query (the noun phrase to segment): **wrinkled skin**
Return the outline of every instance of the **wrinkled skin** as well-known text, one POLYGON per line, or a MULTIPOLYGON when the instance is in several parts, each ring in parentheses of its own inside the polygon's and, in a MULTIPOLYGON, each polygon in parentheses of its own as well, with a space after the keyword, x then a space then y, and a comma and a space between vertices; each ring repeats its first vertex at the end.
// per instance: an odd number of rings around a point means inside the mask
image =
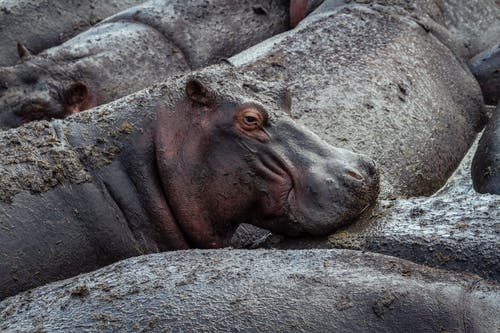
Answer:
POLYGON ((500 41, 499 43, 479 54, 470 60, 470 64, 471 70, 477 79, 482 89, 485 103, 491 105, 497 105, 500 101, 500 41))
POLYGON ((465 332, 486 333, 495 332, 499 325, 500 291, 498 284, 489 283, 474 275, 453 273, 418 265, 398 258, 359 251, 337 250, 267 251, 215 250, 193 250, 157 254, 128 259, 100 270, 38 288, 0 302, 0 329, 16 331, 73 331, 77 328, 106 332, 166 332, 398 332, 465 332))
POLYGON ((327 234, 351 221, 375 201, 378 190, 378 176, 373 161, 361 155, 331 147, 306 129, 294 123, 287 114, 288 100, 279 88, 238 73, 228 66, 216 66, 190 75, 173 78, 168 82, 86 113, 81 113, 64 121, 38 122, 3 133, 0 142, 0 227, 7 232, 0 233, 0 280, 2 297, 51 281, 94 269, 124 258, 145 253, 194 247, 211 248, 226 246, 239 223, 246 222, 291 236, 327 234))
POLYGON ((475 191, 481 193, 500 194, 500 106, 497 106, 483 133, 473 160, 471 173, 475 191))
POLYGON ((119 13, 60 45, 34 56, 23 46, 18 47, 22 62, 15 66, 0 68, 0 129, 16 127, 26 122, 43 119, 62 118, 135 92, 163 79, 172 74, 206 66, 224 59, 288 28, 288 0, 267 0, 235 2, 226 0, 189 0, 163 1, 153 0, 119 13))

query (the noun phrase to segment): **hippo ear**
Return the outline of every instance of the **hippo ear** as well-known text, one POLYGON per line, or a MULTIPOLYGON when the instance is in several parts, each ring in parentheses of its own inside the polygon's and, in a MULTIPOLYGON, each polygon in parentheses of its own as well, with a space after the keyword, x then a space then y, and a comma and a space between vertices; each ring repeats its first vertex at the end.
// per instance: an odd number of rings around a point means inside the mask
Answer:
POLYGON ((207 87, 202 83, 196 79, 190 79, 186 84, 186 94, 189 99, 195 102, 205 106, 209 106, 214 103, 215 98, 213 92, 207 87))
POLYGON ((89 90, 87 85, 84 82, 78 81, 70 85, 65 94, 65 102, 69 113, 73 113, 81 111, 83 106, 89 97, 89 90))
POLYGON ((24 60, 31 57, 32 55, 28 49, 22 44, 19 42, 17 42, 17 48, 18 54, 22 61, 23 60, 24 60))

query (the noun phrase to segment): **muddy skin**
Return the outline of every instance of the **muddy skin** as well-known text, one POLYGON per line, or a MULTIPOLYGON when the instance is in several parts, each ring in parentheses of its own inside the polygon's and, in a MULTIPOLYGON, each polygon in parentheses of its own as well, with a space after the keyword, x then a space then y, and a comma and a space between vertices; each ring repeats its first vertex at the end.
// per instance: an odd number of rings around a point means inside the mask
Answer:
POLYGON ((320 7, 309 15, 313 15, 351 5, 361 5, 370 6, 374 4, 407 11, 421 25, 452 50, 460 57, 467 60, 496 43, 500 34, 500 7, 497 0, 421 0, 417 1, 397 0, 328 0, 324 1, 308 0, 296 0, 291 2, 290 7, 291 22, 296 24, 310 12, 309 7, 320 7))
POLYGON ((235 65, 262 79, 271 81, 280 76, 288 83, 292 92, 292 115, 299 122, 314 130, 318 135, 331 144, 369 155, 376 160, 381 170, 381 197, 387 199, 431 194, 443 186, 469 148, 483 123, 483 103, 481 91, 476 80, 462 61, 457 58, 449 48, 428 32, 406 11, 388 6, 373 5, 369 6, 351 5, 310 17, 299 24, 296 28, 265 41, 229 59, 235 65))
POLYGON ((500 196, 488 194, 478 194, 473 190, 471 178, 471 163, 477 147, 478 138, 453 175, 442 189, 434 196, 394 200, 382 200, 369 212, 358 218, 356 222, 327 237, 320 238, 286 239, 249 225, 240 226, 233 237, 233 245, 246 248, 267 247, 286 249, 321 248, 343 248, 374 252, 395 256, 428 266, 461 272, 469 272, 500 283, 500 259, 498 255, 499 240, 498 233, 500 226, 500 196))
POLYGON ((479 82, 483 92, 485 103, 491 105, 497 105, 500 101, 500 42, 494 46, 477 55, 470 60, 470 64, 471 70, 479 82))
POLYGON ((500 194, 500 104, 494 112, 483 133, 473 160, 471 173, 475 191, 481 193, 500 194))
POLYGON ((118 0, 104 1, 88 0, 84 1, 66 0, 2 0, 0 4, 0 57, 0 67, 14 65, 20 60, 16 50, 16 43, 20 40, 32 53, 36 54, 46 49, 60 44, 68 39, 89 28, 107 17, 145 1, 143 0, 118 0))
POLYGON ((286 113, 289 100, 281 88, 237 73, 227 65, 213 67, 185 76, 179 76, 164 83, 86 113, 81 113, 62 121, 36 122, 2 133, 0 140, 0 254, 0 297, 5 297, 35 286, 97 268, 127 257, 153 252, 194 247, 209 248, 226 246, 239 223, 250 223, 288 236, 325 235, 350 222, 375 201, 378 190, 378 175, 372 160, 346 150, 331 147, 308 130, 294 123, 286 113))
MULTIPOLYGON (((455 193, 426 198, 403 198, 407 196, 429 195, 443 185, 465 154, 481 126, 483 117, 481 92, 475 79, 449 48, 412 18, 387 7, 373 6, 369 7, 351 6, 309 17, 296 28, 229 59, 264 78, 282 76, 288 79, 293 91, 292 114, 330 143, 370 154, 380 164, 382 180, 381 203, 359 221, 327 238, 312 240, 286 240, 271 235, 266 231, 245 227, 238 230, 233 244, 249 248, 261 246, 288 248, 339 247, 386 253, 428 265, 452 270, 473 272, 489 279, 500 280, 497 231, 499 216, 495 209, 500 203, 491 196, 477 196, 470 185, 467 193, 455 193)), ((470 180, 470 171, 463 176, 470 180)))
POLYGON ((84 330, 132 332, 232 332, 236 331, 249 332, 472 332, 485 333, 494 332, 499 325, 500 290, 498 285, 486 282, 474 275, 457 274, 418 265, 398 258, 349 250, 309 250, 295 251, 257 250, 253 251, 229 250, 193 250, 155 254, 129 259, 87 274, 41 287, 0 302, 0 329, 10 331, 72 331, 77 327, 84 330))
POLYGON ((11 128, 30 121, 64 117, 119 98, 137 91, 163 79, 171 74, 181 72, 215 63, 288 28, 288 2, 284 0, 235 2, 226 0, 212 0, 208 2, 197 0, 179 1, 151 1, 113 16, 61 45, 47 50, 36 56, 28 55, 20 48, 23 61, 16 66, 0 68, 0 128, 11 128))

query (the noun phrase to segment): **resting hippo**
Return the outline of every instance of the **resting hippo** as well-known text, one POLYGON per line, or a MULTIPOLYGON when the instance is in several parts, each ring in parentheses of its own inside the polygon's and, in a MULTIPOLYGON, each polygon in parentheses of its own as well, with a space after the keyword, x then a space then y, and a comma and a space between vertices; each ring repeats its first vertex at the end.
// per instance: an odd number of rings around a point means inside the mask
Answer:
POLYGON ((476 151, 472 165, 472 176, 474 187, 474 189, 480 193, 500 194, 500 104, 494 112, 482 135, 477 151, 476 151))
POLYGON ((0 0, 0 7, 0 62, 0 66, 13 66, 19 59, 16 50, 16 42, 21 40, 31 52, 37 53, 43 50, 61 43, 105 18, 125 9, 143 2, 145 0, 109 0, 105 1, 89 0, 84 1, 78 0, 46 0, 42 1, 36 0, 0 0))
POLYGON ((500 101, 500 41, 499 43, 479 54, 470 60, 470 66, 473 73, 479 82, 482 89, 485 102, 490 105, 497 105, 500 101))
POLYGON ((301 22, 296 28, 265 41, 229 59, 234 64, 260 78, 271 81, 279 77, 288 82, 293 93, 292 114, 300 122, 311 128, 327 142, 367 154, 377 160, 381 170, 381 197, 386 198, 432 194, 442 186, 462 159, 483 123, 482 96, 477 82, 466 66, 454 54, 401 7, 351 5, 316 14, 301 22))
POLYGON ((280 236, 250 230, 252 226, 246 226, 243 230, 239 229, 234 238, 235 245, 250 247, 261 246, 286 249, 309 248, 344 248, 381 253, 399 257, 418 263, 450 270, 475 273, 482 277, 500 282, 500 259, 498 252, 500 241, 498 234, 500 227, 500 196, 476 193, 473 189, 470 175, 472 158, 478 144, 474 144, 454 174, 440 191, 431 197, 427 197, 380 201, 368 214, 364 214, 354 223, 326 238, 306 239, 284 239, 280 236))
POLYGON ((228 65, 212 67, 185 77, 179 76, 157 86, 86 113, 82 113, 65 121, 37 122, 0 134, 0 294, 1 298, 44 283, 94 269, 124 258, 150 252, 194 247, 209 248, 225 246, 239 223, 245 222, 291 236, 327 234, 350 221, 374 202, 378 191, 378 176, 372 160, 345 150, 331 147, 307 130, 295 124, 286 113, 287 98, 277 90, 263 83, 236 73, 228 65))
POLYGON ((48 285, 0 302, 0 329, 10 331, 72 332, 76 329, 106 332, 373 332, 464 332, 487 333, 494 332, 500 326, 500 289, 498 285, 486 282, 474 275, 462 275, 420 266, 398 258, 346 250, 269 251, 204 250, 192 250, 149 255, 128 259, 97 271, 48 285))
POLYGON ((400 8, 406 11, 435 36, 443 42, 461 57, 466 60, 484 50, 498 40, 500 33, 500 6, 497 0, 421 0, 415 1, 399 0, 292 0, 290 6, 291 21, 294 26, 315 8, 321 4, 320 8, 312 14, 354 4, 369 6, 373 4, 392 7, 394 9, 400 8))
POLYGON ((262 0, 239 2, 228 0, 186 0, 160 1, 154 0, 122 12, 57 47, 49 49, 36 56, 30 56, 24 48, 19 48, 25 61, 13 67, 0 68, 0 128, 14 127, 31 120, 58 118, 108 102, 137 91, 163 79, 170 74, 208 65, 234 54, 275 34, 284 31, 288 26, 288 0, 262 0))

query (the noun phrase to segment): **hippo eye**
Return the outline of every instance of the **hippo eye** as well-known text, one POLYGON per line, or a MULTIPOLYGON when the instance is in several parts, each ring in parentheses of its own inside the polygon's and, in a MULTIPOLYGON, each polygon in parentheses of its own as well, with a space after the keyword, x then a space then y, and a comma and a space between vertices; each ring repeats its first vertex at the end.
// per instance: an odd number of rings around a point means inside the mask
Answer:
POLYGON ((244 117, 244 121, 246 125, 251 126, 253 126, 258 125, 258 121, 257 117, 251 116, 252 115, 248 115, 244 117))
POLYGON ((234 116, 234 127, 241 133, 247 136, 259 140, 257 141, 266 142, 270 140, 269 133, 265 128, 268 124, 268 118, 267 113, 258 106, 252 104, 248 104, 241 107, 236 112, 234 116))
POLYGON ((263 128, 264 124, 264 116, 255 106, 250 106, 239 110, 236 115, 236 119, 237 125, 241 130, 248 131, 253 131, 258 130, 263 128))

